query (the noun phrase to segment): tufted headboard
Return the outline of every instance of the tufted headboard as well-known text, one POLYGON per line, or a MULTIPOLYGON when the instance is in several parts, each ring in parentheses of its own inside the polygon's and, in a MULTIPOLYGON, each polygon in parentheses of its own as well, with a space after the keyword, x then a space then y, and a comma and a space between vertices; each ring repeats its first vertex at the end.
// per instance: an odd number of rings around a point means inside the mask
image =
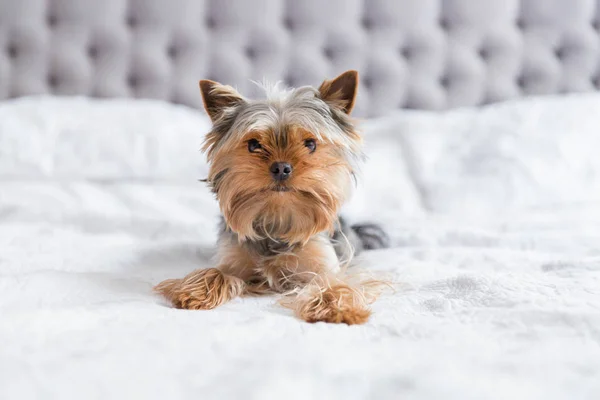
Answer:
POLYGON ((0 0, 0 99, 33 94, 84 95, 104 97, 130 96, 162 99, 198 107, 201 101, 196 81, 206 78, 234 85, 247 96, 257 96, 260 90, 250 80, 281 80, 290 85, 317 84, 326 78, 350 68, 359 70, 362 80, 356 111, 359 116, 377 115, 397 108, 438 109, 487 103, 526 95, 596 90, 599 84, 600 38, 598 31, 600 0, 0 0))

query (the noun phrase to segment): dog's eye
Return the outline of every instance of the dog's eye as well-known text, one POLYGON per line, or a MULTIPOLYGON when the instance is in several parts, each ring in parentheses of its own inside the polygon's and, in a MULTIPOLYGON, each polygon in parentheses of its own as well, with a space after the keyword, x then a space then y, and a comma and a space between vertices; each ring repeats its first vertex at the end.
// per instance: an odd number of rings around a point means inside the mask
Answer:
POLYGON ((317 145, 315 140, 313 139, 308 139, 304 141, 305 148, 306 146, 310 153, 313 153, 316 149, 317 145))
POLYGON ((248 151, 252 153, 259 149, 263 148, 262 147, 257 139, 250 139, 248 142, 248 151))

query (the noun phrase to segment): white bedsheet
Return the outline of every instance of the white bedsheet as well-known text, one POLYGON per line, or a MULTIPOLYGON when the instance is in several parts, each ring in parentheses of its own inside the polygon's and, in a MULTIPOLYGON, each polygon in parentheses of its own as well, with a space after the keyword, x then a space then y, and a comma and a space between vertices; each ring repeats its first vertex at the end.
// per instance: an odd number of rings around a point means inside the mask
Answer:
POLYGON ((193 269, 211 265, 218 209, 211 195, 196 179, 206 170, 195 145, 178 141, 200 141, 204 118, 198 113, 158 103, 69 99, 26 99, 0 105, 0 399, 168 399, 187 398, 212 399, 242 398, 263 399, 597 399, 600 395, 600 208, 595 153, 579 141, 595 144, 600 136, 600 116, 592 115, 571 125, 543 123, 549 143, 531 125, 527 110, 554 115, 559 108, 571 120, 600 104, 600 96, 577 96, 560 99, 533 99, 479 110, 462 110, 445 114, 404 114, 365 124, 370 162, 364 170, 365 182, 346 211, 351 220, 370 218, 384 222, 395 242, 392 249, 364 253, 358 260, 364 267, 388 273, 401 284, 395 293, 386 293, 373 306, 374 314, 367 325, 354 326, 302 323, 268 297, 237 299, 213 311, 174 310, 150 291, 162 279, 181 276, 193 269), (469 127, 513 137, 509 147, 492 140, 468 140, 469 127), (108 125, 124 135, 114 147, 101 138, 108 125), (554 161, 555 182, 531 173, 554 161), (133 116, 154 115, 153 122, 141 127, 133 116), (377 178, 382 165, 396 172, 388 179, 377 178), (519 177, 526 175, 540 184, 534 189, 519 177), (519 137, 530 143, 528 159, 519 137), (565 155, 539 149, 555 146, 565 155), (476 159, 487 168, 466 165, 476 159), (69 157, 55 159, 57 148, 69 157), (64 112, 75 107, 77 118, 64 112), (462 142, 451 135, 468 135, 462 142), (384 206, 369 204, 376 197, 384 206), (66 151, 76 142, 78 151, 66 151), (169 139, 170 125, 177 133, 169 139))

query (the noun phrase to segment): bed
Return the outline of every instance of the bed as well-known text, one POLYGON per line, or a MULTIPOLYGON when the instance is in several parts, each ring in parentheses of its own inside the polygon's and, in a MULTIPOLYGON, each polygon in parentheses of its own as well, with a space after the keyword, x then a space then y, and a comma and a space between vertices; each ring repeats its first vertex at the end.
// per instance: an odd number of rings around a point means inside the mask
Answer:
POLYGON ((598 10, 594 1, 477 1, 362 1, 322 3, 345 24, 323 20, 320 2, 269 1, 245 2, 181 1, 176 8, 166 1, 0 1, 0 44, 7 49, 0 60, 0 207, 0 399, 214 398, 479 399, 596 399, 600 390, 600 193, 600 94, 595 93, 599 39, 594 27, 598 10), (275 297, 240 298, 212 311, 175 310, 150 290, 156 282, 211 265, 218 219, 218 204, 202 182, 208 168, 198 148, 210 122, 198 107, 197 78, 206 77, 237 85, 249 95, 259 95, 248 81, 260 73, 293 84, 312 84, 345 68, 359 68, 364 79, 358 109, 368 158, 355 194, 342 212, 351 222, 380 222, 391 235, 392 248, 362 253, 355 262, 398 283, 373 305, 373 318, 363 326, 302 323, 276 304, 275 297), (389 178, 380 179, 380 169, 394 171, 389 178))

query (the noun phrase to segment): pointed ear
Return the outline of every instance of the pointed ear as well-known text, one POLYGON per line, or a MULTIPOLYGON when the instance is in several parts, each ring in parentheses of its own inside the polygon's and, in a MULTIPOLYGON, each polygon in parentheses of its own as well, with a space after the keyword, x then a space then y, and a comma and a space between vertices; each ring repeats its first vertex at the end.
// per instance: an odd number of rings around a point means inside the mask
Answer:
POLYGON ((239 104, 245 102, 245 100, 235 89, 230 86, 220 84, 220 83, 209 80, 200 80, 199 84, 205 109, 212 121, 214 122, 220 118, 224 110, 228 108, 239 104))
POLYGON ((320 95, 323 100, 333 105, 338 107, 346 113, 350 114, 355 104, 358 85, 358 72, 354 70, 348 70, 332 80, 327 80, 323 82, 319 88, 320 95))

